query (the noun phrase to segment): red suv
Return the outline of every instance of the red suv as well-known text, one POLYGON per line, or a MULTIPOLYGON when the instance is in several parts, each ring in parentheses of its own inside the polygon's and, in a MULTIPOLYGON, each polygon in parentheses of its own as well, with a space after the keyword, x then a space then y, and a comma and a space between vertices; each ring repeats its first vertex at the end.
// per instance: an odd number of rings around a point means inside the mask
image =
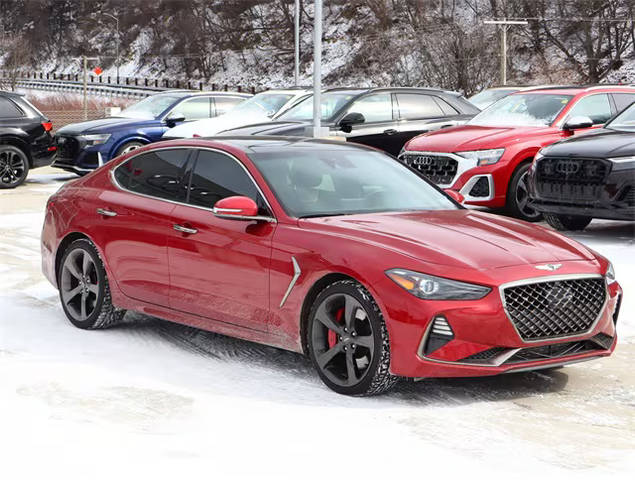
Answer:
POLYGON ((527 172, 535 155, 542 147, 588 129, 598 127, 635 100, 635 88, 627 86, 594 86, 590 87, 552 87, 541 90, 523 91, 505 97, 477 115, 464 125, 433 132, 416 137, 406 143, 398 158, 405 163, 421 172, 440 187, 460 192, 465 198, 465 204, 495 208, 506 207, 509 212, 519 218, 530 221, 538 221, 542 215, 531 206, 527 192, 527 172))

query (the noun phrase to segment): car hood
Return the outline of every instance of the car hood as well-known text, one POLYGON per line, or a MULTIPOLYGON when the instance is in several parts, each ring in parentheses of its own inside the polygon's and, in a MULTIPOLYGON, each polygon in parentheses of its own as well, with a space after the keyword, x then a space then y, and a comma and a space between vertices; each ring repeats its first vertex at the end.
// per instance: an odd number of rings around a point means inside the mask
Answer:
POLYGON ((552 145, 544 149, 543 154, 548 156, 581 157, 610 158, 610 157, 631 156, 635 155, 635 132, 618 131, 609 129, 598 129, 587 133, 575 136, 552 145))
MULTIPOLYGON (((295 121, 273 121, 265 123, 254 124, 221 132, 221 135, 276 135, 280 135, 297 134, 297 132, 303 132, 305 128, 313 124, 309 122, 295 121)), ((328 122, 323 122, 322 126, 328 127, 333 124, 328 122)))
POLYGON ((109 118, 100 119, 77 123, 67 125, 57 130, 57 134, 87 134, 108 133, 119 128, 132 128, 150 125, 151 124, 159 123, 159 120, 150 120, 120 117, 107 117, 109 118))
POLYGON ((406 144, 406 150, 423 151, 455 152, 496 148, 502 148, 521 140, 525 140, 530 136, 540 137, 553 131, 553 127, 494 127, 471 125, 462 125, 460 126, 446 128, 416 137, 406 144))
POLYGON ((378 245, 417 259, 423 262, 454 267, 484 270, 513 266, 566 261, 587 261, 595 259, 594 255, 584 246, 553 231, 524 222, 482 212, 463 209, 463 210, 351 215, 300 220, 300 227, 328 230, 332 234, 339 235, 378 245))
POLYGON ((163 136, 165 138, 192 138, 194 134, 203 137, 212 136, 229 129, 246 126, 247 125, 253 125, 256 121, 260 125, 269 125, 271 122, 265 113, 259 115, 252 112, 248 115, 241 113, 230 113, 232 112, 212 118, 184 123, 166 131, 163 136))

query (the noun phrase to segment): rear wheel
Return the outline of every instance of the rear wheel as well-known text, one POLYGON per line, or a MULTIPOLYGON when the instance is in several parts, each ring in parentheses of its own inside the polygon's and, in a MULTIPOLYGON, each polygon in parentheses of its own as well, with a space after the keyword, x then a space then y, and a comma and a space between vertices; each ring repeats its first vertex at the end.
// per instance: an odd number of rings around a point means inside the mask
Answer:
POLYGON ((549 213, 545 213, 544 217, 548 224, 558 231, 573 231, 582 230, 587 227, 592 220, 592 217, 585 216, 565 215, 561 215, 549 213))
POLYGON ((390 353, 387 329, 380 310, 368 291, 358 283, 351 279, 334 283, 324 289, 317 297, 310 311, 307 333, 310 358, 323 382, 331 389, 341 394, 362 396, 378 394, 388 390, 397 382, 398 378, 389 373, 390 361, 390 353))
POLYGON ((517 167, 510 181, 507 193, 507 209, 510 214, 517 218, 531 222, 536 222, 542 220, 542 214, 533 208, 530 202, 528 186, 528 173, 531 163, 524 163, 517 167))
POLYGON ((20 149, 11 145, 0 145, 0 189, 4 189, 15 188, 24 182, 28 174, 29 168, 29 163, 27 155, 20 149))
POLYGON ((108 280, 101 260, 94 245, 86 239, 80 239, 71 243, 63 255, 58 274, 58 284, 63 310, 72 324, 79 328, 86 329, 102 329, 113 325, 121 321, 125 312, 114 307, 112 303, 108 280))

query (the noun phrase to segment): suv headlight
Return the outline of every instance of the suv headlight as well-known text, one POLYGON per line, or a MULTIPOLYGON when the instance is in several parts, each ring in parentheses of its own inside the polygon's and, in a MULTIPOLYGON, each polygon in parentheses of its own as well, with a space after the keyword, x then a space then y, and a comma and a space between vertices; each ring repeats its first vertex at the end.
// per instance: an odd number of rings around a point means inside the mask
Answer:
POLYGON ((538 160, 544 157, 543 150, 545 149, 540 149, 536 154, 534 158, 534 160, 538 160))
POLYGON ((631 169, 635 168, 635 156, 624 156, 622 157, 614 157, 607 159, 613 163, 612 169, 613 171, 631 169))
POLYGON ((92 146, 101 144, 106 143, 111 136, 111 134, 95 134, 91 135, 82 135, 78 138, 82 141, 88 146, 92 146))
POLYGON ((611 262, 609 262, 607 270, 605 275, 607 283, 609 285, 615 282, 616 280, 615 272, 613 266, 611 262))
POLYGON ((456 155, 458 155, 468 159, 473 159, 477 160, 477 165, 480 166, 492 165, 498 162, 502 156, 504 152, 504 147, 499 149, 483 150, 472 151, 456 152, 456 155))
POLYGON ((443 278, 402 269, 392 269, 386 271, 386 275, 403 288, 412 294, 419 298, 433 300, 475 300, 480 299, 487 295, 492 289, 487 287, 443 278))

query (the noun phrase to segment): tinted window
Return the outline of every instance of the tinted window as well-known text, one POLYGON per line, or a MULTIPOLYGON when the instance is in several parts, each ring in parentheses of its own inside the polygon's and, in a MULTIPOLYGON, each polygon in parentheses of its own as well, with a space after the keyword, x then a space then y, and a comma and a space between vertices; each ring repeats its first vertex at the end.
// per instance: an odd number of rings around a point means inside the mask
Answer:
POLYGON ((363 115, 366 123, 374 122, 391 121, 392 119, 392 102, 390 93, 381 93, 367 96, 354 102, 348 110, 348 113, 355 112, 363 115))
POLYGON ((23 116, 21 111, 11 100, 1 97, 0 98, 0 118, 15 118, 23 116))
POLYGON ((216 110, 215 115, 221 115, 226 113, 245 100, 244 98, 236 97, 215 97, 215 102, 216 110))
POLYGON ((621 93, 614 93, 613 96, 617 109, 618 114, 632 103, 635 102, 635 94, 621 93))
POLYGON ((184 149, 169 149, 140 154, 115 169, 115 177, 118 183, 123 187, 134 192, 175 201, 184 201, 186 192, 184 175, 188 156, 191 151, 184 149))
POLYGON ((170 116, 184 116, 186 121, 208 118, 212 116, 211 97, 199 97, 183 101, 174 108, 170 116))
POLYGON ((568 114, 568 118, 571 118, 575 116, 587 116, 592 120, 594 124, 601 124, 606 122, 611 116, 611 109, 607 94, 598 94, 585 97, 579 100, 573 107, 568 114))
POLYGON ((398 93, 396 95, 401 119, 415 119, 437 117, 444 116, 443 112, 432 96, 428 95, 416 94, 398 93))
POLYGON ((217 201, 230 196, 246 196, 252 198, 259 206, 263 215, 266 211, 263 201, 259 194, 254 182, 235 158, 217 152, 200 150, 192 175, 189 200, 191 204, 211 209, 217 201))

